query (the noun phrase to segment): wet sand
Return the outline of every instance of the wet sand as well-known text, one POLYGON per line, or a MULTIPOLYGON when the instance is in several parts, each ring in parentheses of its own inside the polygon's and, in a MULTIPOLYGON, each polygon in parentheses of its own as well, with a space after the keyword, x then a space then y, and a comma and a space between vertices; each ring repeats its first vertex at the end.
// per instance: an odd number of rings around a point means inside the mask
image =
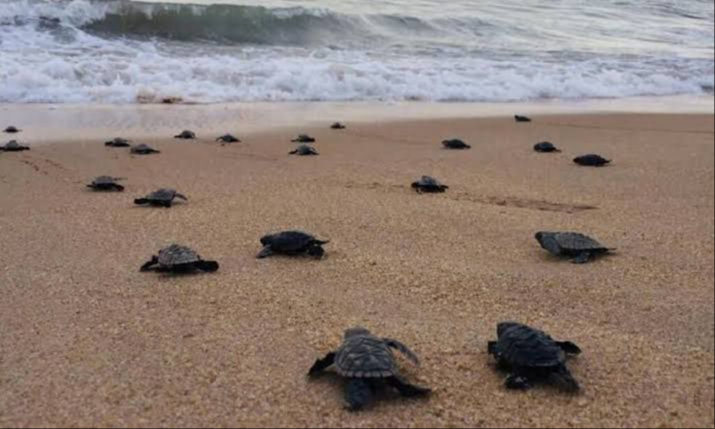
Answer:
MULTIPOLYGON (((84 134, 64 143, 43 145, 54 137, 33 129, 16 137, 33 144, 33 151, 0 155, 0 426, 175 426, 532 427, 714 426, 714 321, 715 177, 712 115, 604 114, 536 117, 533 124, 516 125, 509 117, 349 123, 345 132, 319 128, 284 127, 275 132, 231 130, 245 142, 224 146, 212 142, 217 135, 198 129, 199 141, 189 142, 151 136, 136 140, 155 145, 163 154, 145 157, 130 156, 126 149, 109 149, 84 134), (401 339, 423 358, 419 370, 400 360, 410 380, 435 388, 430 400, 405 400, 389 395, 364 412, 352 415, 342 409, 342 385, 335 376, 309 382, 305 375, 315 359, 340 345, 343 329, 362 324, 380 335, 401 339), (585 353, 569 365, 585 390, 576 397, 544 386, 525 392, 508 392, 485 349, 498 321, 514 319, 580 344, 585 353), (559 261, 540 249, 533 237, 538 230, 578 230, 618 249, 616 254, 582 267, 559 261), (256 261, 261 234, 298 227, 330 240, 324 261, 276 258, 256 261), (177 241, 222 264, 217 274, 176 277, 139 273, 138 268, 162 247, 177 241), (133 207, 132 200, 160 187, 174 187, 190 198, 169 210, 133 207), (125 193, 90 193, 83 185, 99 174, 127 177, 125 193), (289 157, 290 139, 302 131, 315 135, 319 157, 289 157), (425 173, 451 186, 444 195, 416 195, 408 185, 425 173), (572 157, 593 151, 615 160, 612 167, 585 170, 571 163, 572 157), (460 136, 474 147, 464 152, 442 150, 440 140, 460 136), (564 149, 562 154, 538 155, 530 148, 545 139, 564 149)), ((119 128, 106 137, 140 135, 119 128)))

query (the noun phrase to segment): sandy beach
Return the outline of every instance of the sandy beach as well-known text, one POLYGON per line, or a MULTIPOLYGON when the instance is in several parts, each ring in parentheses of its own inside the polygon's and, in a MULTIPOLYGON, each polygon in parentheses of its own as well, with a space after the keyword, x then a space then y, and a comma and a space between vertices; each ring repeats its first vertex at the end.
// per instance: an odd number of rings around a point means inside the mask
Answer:
POLYGON ((260 117, 278 128, 250 127, 251 116, 226 116, 199 128, 211 115, 186 115, 174 106, 164 107, 166 129, 142 122, 140 113, 101 123, 92 120, 93 110, 72 113, 84 120, 81 132, 61 120, 63 107, 37 115, 13 115, 5 105, 1 120, 27 129, 14 138, 33 145, 28 153, 0 153, 0 427, 110 427, 247 427, 715 427, 715 292, 715 174, 712 114, 616 113, 534 114, 534 123, 517 125, 504 111, 491 118, 424 114, 378 121, 342 110, 339 117, 308 113, 302 125, 280 121, 280 114, 260 117), (419 354, 424 363, 417 369, 400 360, 409 379, 435 389, 429 400, 404 400, 390 395, 360 414, 342 410, 342 382, 333 376, 310 382, 305 375, 315 359, 338 347, 344 330, 357 324, 404 342, 419 354), (571 397, 545 385, 526 392, 508 392, 485 346, 502 320, 517 320, 546 330, 556 338, 575 341, 585 352, 569 364, 584 392, 571 397), (539 230, 576 230, 617 249, 614 255, 580 267, 554 258, 540 248, 533 236, 539 230), (275 258, 256 261, 261 235, 295 227, 330 240, 324 260, 275 258), (139 272, 139 267, 162 247, 172 243, 186 244, 222 265, 218 273, 177 277, 139 272), (173 187, 190 198, 169 210, 135 207, 132 200, 160 187, 173 187), (162 154, 144 157, 131 156, 126 149, 105 149, 103 140, 120 136, 155 146, 162 154), (125 176, 125 193, 92 193, 84 187, 95 175, 125 176), (291 138, 303 132, 316 136, 319 157, 290 157, 291 138), (409 184, 426 173, 451 186, 443 195, 416 195, 409 184), (595 151, 615 161, 604 169, 579 168, 571 158, 595 151), (470 151, 444 151, 439 142, 457 136, 474 146, 470 151), (547 139, 564 150, 556 155, 536 155, 531 146, 547 139), (212 141, 225 132, 235 133, 244 143, 222 146, 212 141), (194 128, 200 139, 188 142, 170 138, 184 128, 194 128), (334 119, 348 122, 344 132, 327 129, 334 119))

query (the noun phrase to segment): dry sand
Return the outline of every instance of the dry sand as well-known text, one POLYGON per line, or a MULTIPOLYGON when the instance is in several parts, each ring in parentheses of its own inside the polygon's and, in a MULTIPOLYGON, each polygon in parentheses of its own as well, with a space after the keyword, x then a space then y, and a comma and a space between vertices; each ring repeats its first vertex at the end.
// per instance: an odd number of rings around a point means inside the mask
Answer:
MULTIPOLYGON (((575 426, 579 427, 714 426, 714 148, 712 115, 612 115, 538 116, 532 125, 516 125, 510 118, 426 120, 394 123, 349 123, 349 130, 287 128, 268 133, 239 134, 245 143, 221 147, 205 132, 198 143, 148 138, 163 154, 134 158, 124 149, 106 149, 97 141, 35 146, 31 152, 0 154, 0 426, 414 426, 575 426), (418 370, 401 361, 408 378, 436 389, 430 400, 415 401, 389 397, 358 415, 342 410, 341 382, 332 376, 311 383, 304 377, 313 360, 339 345, 343 329, 360 324, 409 344, 424 360, 418 370), (509 393, 486 351, 486 342, 494 337, 496 323, 507 318, 529 323, 581 345, 585 353, 569 365, 585 391, 571 397, 548 387, 509 393), (579 230, 619 249, 616 255, 582 267, 558 261, 542 251, 532 236, 538 230, 579 230), (255 259, 262 233, 297 227, 331 240, 325 260, 255 259), (187 244, 223 265, 217 274, 174 277, 138 273, 139 266, 163 246, 173 242, 187 244), (175 187, 191 199, 169 210, 133 207, 132 199, 162 186, 175 187), (125 194, 99 194, 86 191, 83 185, 100 173, 127 177, 125 194), (316 135, 321 157, 289 157, 290 138, 303 131, 316 135), (446 194, 418 196, 408 184, 422 174, 433 175, 452 187, 446 194), (613 167, 586 170, 571 164, 572 156, 594 151, 615 159, 613 167), (444 151, 438 142, 447 137, 461 137, 473 145, 471 152, 444 151), (563 148, 564 154, 537 155, 530 146, 547 138, 563 148)), ((28 133, 18 137, 40 144, 43 138, 28 133)))

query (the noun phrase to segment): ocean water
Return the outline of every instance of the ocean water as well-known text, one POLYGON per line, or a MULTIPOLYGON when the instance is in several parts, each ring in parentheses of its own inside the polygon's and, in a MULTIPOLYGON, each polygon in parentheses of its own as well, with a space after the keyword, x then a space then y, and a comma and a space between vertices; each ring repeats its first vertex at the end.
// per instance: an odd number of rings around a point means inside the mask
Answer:
POLYGON ((713 94, 715 68, 714 0, 225 0, 161 0, 147 3, 131 0, 0 0, 0 102, 45 103, 149 103, 176 96, 188 102, 209 103, 244 101, 341 101, 404 100, 489 102, 713 94))

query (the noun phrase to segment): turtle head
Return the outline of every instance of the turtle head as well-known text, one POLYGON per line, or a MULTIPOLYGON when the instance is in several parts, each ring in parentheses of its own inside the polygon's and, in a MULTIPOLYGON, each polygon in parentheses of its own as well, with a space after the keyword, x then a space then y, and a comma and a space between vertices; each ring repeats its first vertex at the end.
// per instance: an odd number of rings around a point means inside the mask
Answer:
POLYGON ((535 237, 537 241, 542 242, 542 240, 551 236, 553 236, 553 234, 554 233, 541 231, 535 234, 535 237))
POLYGON ((508 322, 502 322, 497 325, 497 337, 501 337, 509 330, 520 325, 519 323, 510 321, 506 321, 508 322))
POLYGON ((357 327, 346 330, 345 335, 344 334, 345 339, 348 339, 360 336, 365 336, 372 335, 370 331, 368 329, 361 327, 357 327))

